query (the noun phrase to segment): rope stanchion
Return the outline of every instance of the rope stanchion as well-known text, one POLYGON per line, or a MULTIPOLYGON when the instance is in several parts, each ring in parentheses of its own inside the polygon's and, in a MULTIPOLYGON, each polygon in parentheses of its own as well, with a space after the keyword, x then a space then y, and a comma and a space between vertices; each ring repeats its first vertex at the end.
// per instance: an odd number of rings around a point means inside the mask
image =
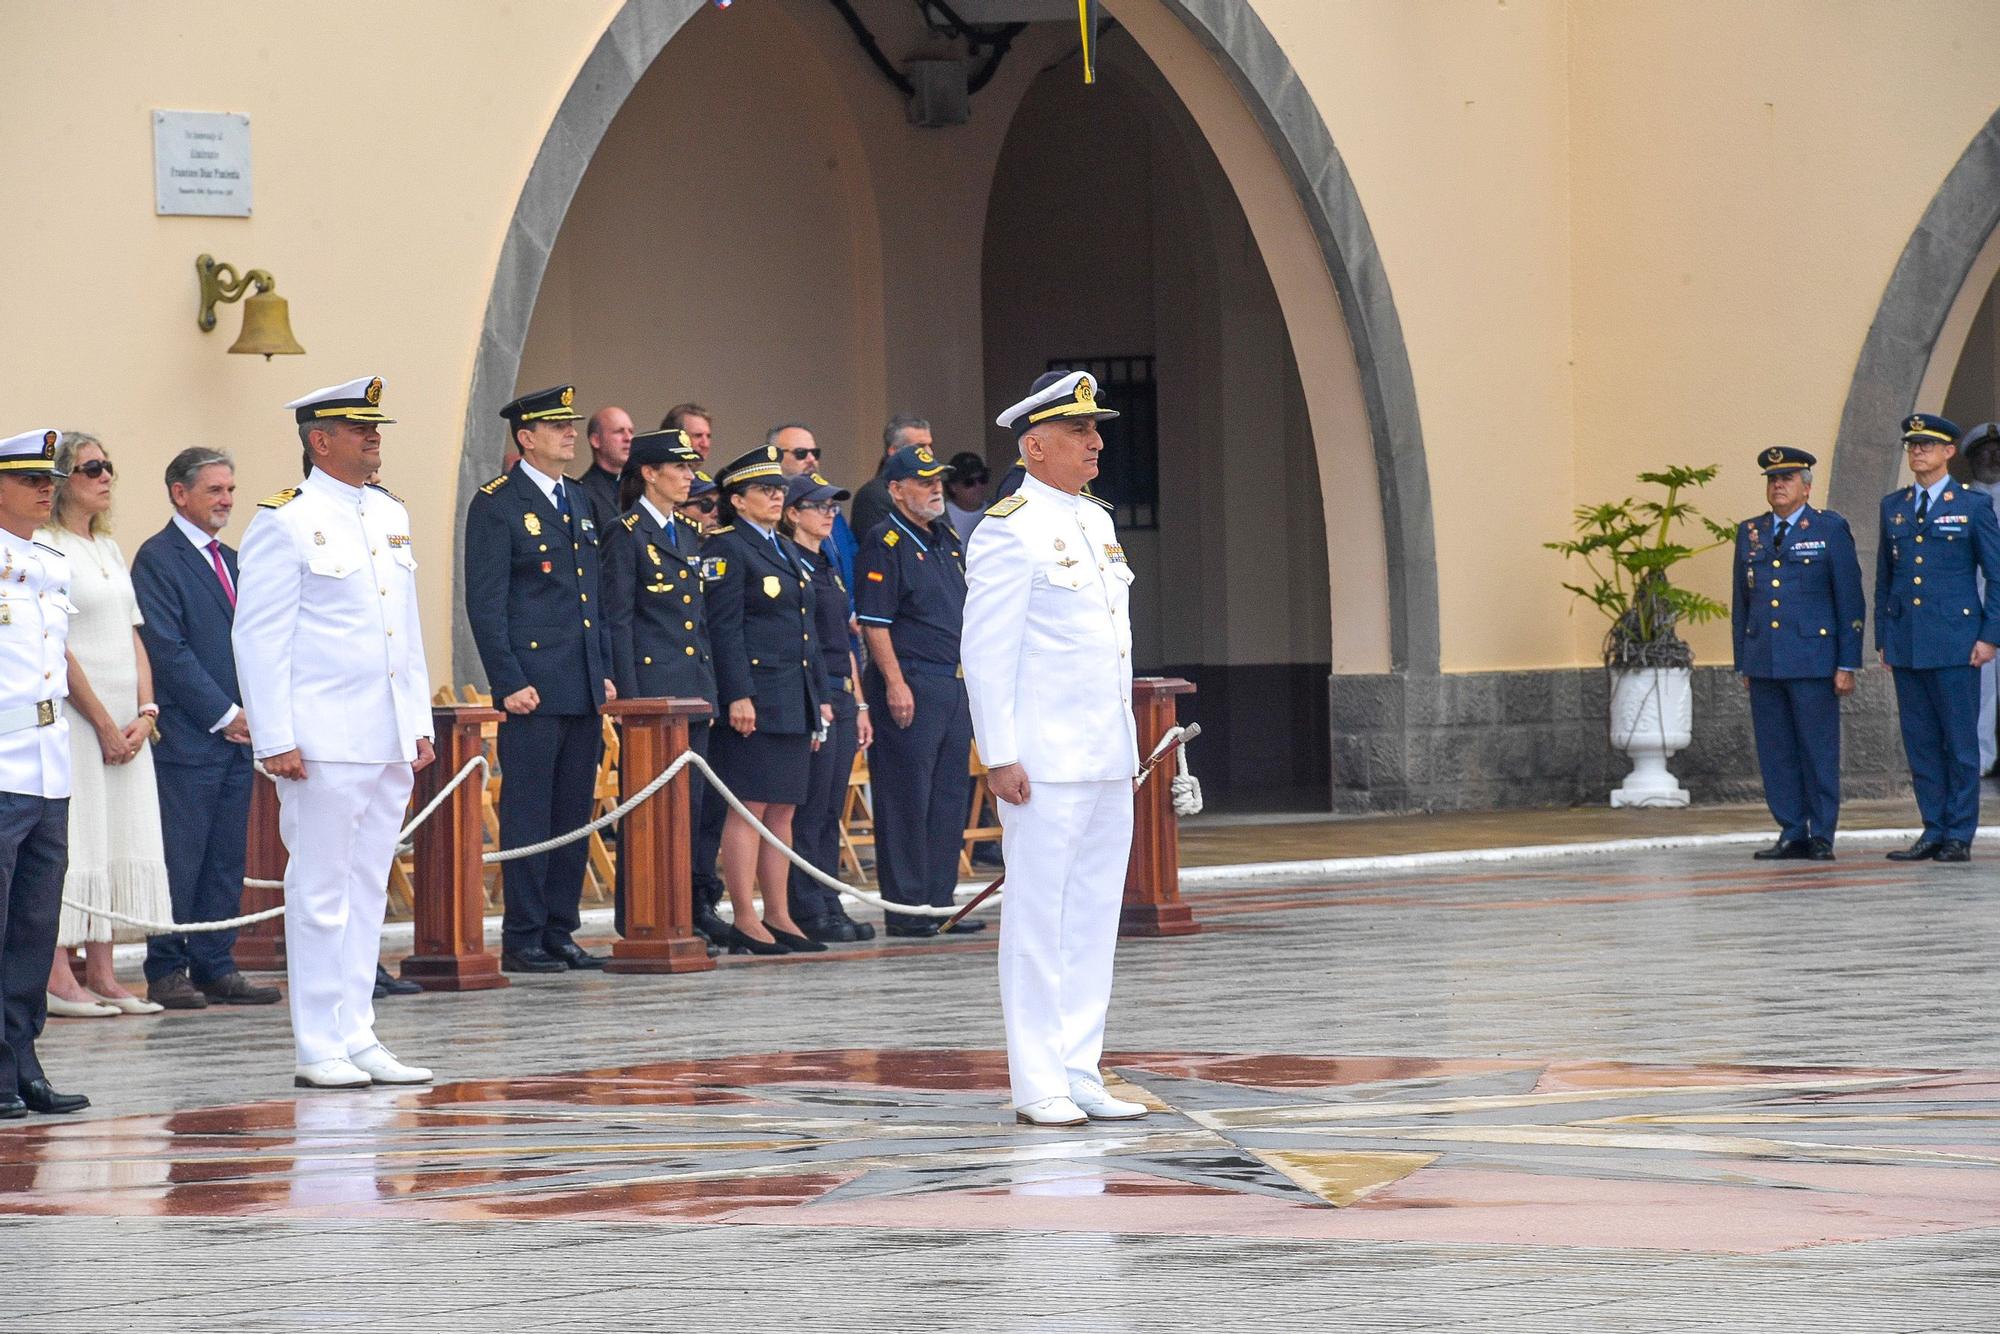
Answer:
MULTIPOLYGON (((750 812, 697 752, 685 752, 638 792, 603 815, 572 831, 521 847, 483 853, 482 861, 487 864, 503 863, 545 853, 589 836, 611 826, 662 789, 687 766, 694 765, 715 792, 765 840, 812 880, 845 898, 881 910, 922 917, 948 918, 959 912, 959 908, 896 903, 831 876, 799 855, 750 812)), ((154 934, 192 934, 230 930, 272 919, 285 912, 285 905, 218 921, 187 924, 149 921, 106 909, 90 907, 64 898, 64 906, 154 934)), ((398 835, 399 848, 475 772, 488 768, 484 755, 473 755, 398 835)), ((1201 810, 1200 788, 1188 769, 1183 748, 1173 786, 1176 813, 1193 815, 1201 810)), ((1155 750, 1157 755, 1199 727, 1173 728, 1155 750)), ((283 889, 283 880, 244 879, 246 888, 283 889)), ((1142 772, 1137 786, 1142 786, 1152 770, 1142 772)))

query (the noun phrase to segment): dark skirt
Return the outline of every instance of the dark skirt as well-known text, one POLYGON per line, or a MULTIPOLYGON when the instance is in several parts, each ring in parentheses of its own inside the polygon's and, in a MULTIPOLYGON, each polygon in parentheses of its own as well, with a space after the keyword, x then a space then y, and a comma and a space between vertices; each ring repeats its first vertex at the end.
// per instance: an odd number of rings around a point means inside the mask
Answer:
POLYGON ((746 738, 727 724, 726 715, 712 728, 709 759, 724 783, 740 800, 798 806, 806 800, 809 791, 812 751, 810 734, 776 734, 757 731, 746 738))

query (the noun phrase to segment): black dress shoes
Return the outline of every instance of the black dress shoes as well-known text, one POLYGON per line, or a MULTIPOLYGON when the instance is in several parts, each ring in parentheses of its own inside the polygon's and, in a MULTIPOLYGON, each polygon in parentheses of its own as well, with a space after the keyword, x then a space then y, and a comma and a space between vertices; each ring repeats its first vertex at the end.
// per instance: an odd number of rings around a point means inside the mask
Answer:
POLYGON ((727 947, 730 954, 749 954, 767 956, 785 955, 792 952, 785 944, 775 938, 768 942, 759 940, 743 932, 731 925, 727 927, 727 947))
POLYGON ((1909 848, 1890 852, 1885 855, 1888 860, 1900 862, 1909 862, 1931 860, 1942 845, 1942 841, 1920 836, 1909 848))
POLYGON ((1778 860, 1801 859, 1806 858, 1809 840, 1780 838, 1770 846, 1753 852, 1753 860, 1778 860))
POLYGON ((21 1101, 28 1109, 41 1114, 65 1114, 80 1111, 90 1106, 90 1098, 81 1094, 68 1094, 56 1092, 45 1078, 23 1082, 19 1087, 21 1101))
POLYGON ((856 940, 862 942, 870 941, 876 937, 877 932, 873 924, 862 921, 857 921, 842 914, 843 918, 854 930, 856 940))
POLYGON ((813 953, 826 952, 828 948, 825 944, 802 935, 784 931, 764 922, 764 927, 778 943, 793 953, 813 953))
POLYGON ((709 941, 712 945, 728 946, 731 926, 710 909, 698 905, 693 912, 692 926, 694 931, 709 941))
POLYGON ((1835 855, 1831 839, 1815 837, 1808 840, 1802 855, 1804 859, 1818 861, 1834 861, 1835 855))
POLYGON ((982 919, 974 918, 966 918, 945 929, 947 934, 971 934, 985 931, 988 927, 988 922, 982 919))
POLYGON ((381 999, 392 995, 396 996, 418 994, 424 990, 418 983, 396 977, 378 962, 373 992, 374 998, 381 999))
POLYGON ((592 955, 573 942, 565 942, 546 951, 549 957, 555 958, 570 970, 585 971, 603 970, 607 963, 603 957, 592 955))
POLYGON ((0 1119, 11 1119, 23 1117, 27 1114, 27 1106, 18 1096, 11 1096, 4 1098, 0 1098, 0 1119))
POLYGON ((1948 839, 1941 842, 1933 855, 1933 860, 1940 862, 1968 862, 1971 856, 1968 843, 1954 839, 1948 839))
POLYGON ((935 937, 939 933, 937 925, 931 922, 923 922, 915 925, 903 925, 891 924, 886 926, 886 933, 892 937, 922 939, 935 937))
POLYGON ((833 917, 801 923, 803 933, 809 940, 822 943, 850 943, 859 940, 854 924, 843 917, 833 917))
POLYGON ((501 965, 503 971, 523 973, 559 973, 567 970, 566 964, 542 949, 527 949, 518 951, 503 950, 501 965))

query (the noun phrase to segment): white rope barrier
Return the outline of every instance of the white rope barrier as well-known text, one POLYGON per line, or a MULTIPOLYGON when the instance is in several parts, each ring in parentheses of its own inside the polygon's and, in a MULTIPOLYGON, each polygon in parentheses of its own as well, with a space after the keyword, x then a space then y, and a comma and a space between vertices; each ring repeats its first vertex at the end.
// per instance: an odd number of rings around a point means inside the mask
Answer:
MULTIPOLYGON (((584 838, 616 823, 658 792, 687 767, 695 766, 716 793, 764 839, 810 878, 843 897, 885 911, 913 916, 942 918, 951 916, 957 908, 897 903, 858 888, 824 872, 797 853, 751 813, 699 754, 689 749, 639 791, 603 815, 574 830, 523 847, 482 853, 483 864, 503 863, 544 853, 584 838)), ((156 934, 190 934, 230 930, 275 918, 285 912, 285 905, 220 921, 188 924, 150 922, 106 909, 88 907, 65 898, 65 906, 156 934)), ((406 841, 473 772, 488 767, 484 755, 474 755, 398 834, 398 845, 406 841)), ((1200 787, 1189 771, 1183 747, 1179 759, 1180 772, 1172 781, 1177 815, 1200 812, 1200 787), (1192 787, 1192 810, 1184 809, 1184 783, 1192 787)), ((283 881, 245 879, 246 888, 283 889, 283 881)), ((1188 729, 1171 728, 1156 749, 1157 755, 1188 729)), ((1135 788, 1143 786, 1147 774, 1142 774, 1135 788)), ((997 891, 990 899, 996 901, 1003 896, 997 891)))

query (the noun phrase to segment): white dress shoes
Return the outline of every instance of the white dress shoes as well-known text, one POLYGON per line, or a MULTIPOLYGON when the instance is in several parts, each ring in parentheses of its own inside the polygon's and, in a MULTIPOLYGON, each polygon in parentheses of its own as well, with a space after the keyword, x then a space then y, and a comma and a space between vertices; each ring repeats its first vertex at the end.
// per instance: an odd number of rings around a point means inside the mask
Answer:
POLYGON ((120 1013, 119 1008, 111 1003, 97 1000, 81 1002, 67 1000, 52 993, 45 993, 47 1015, 51 1017, 78 1018, 113 1017, 120 1013))
POLYGON ((336 1090, 361 1089, 371 1086, 373 1081, 369 1073, 344 1058, 332 1058, 316 1062, 302 1063, 296 1066, 294 1083, 296 1087, 336 1090))
POLYGON ((420 1084, 432 1082, 434 1076, 430 1069, 403 1064, 380 1043, 350 1057, 348 1061, 378 1084, 420 1084))
POLYGON ((1067 1128, 1087 1125, 1089 1117, 1068 1097, 1054 1096, 1016 1107, 1016 1120, 1021 1123, 1041 1128, 1067 1128))
POLYGON ((1071 1085, 1070 1101, 1092 1120, 1114 1121, 1139 1119, 1149 1115, 1149 1109, 1143 1104, 1116 1098, 1109 1094, 1101 1083, 1091 1080, 1078 1080, 1071 1085))

